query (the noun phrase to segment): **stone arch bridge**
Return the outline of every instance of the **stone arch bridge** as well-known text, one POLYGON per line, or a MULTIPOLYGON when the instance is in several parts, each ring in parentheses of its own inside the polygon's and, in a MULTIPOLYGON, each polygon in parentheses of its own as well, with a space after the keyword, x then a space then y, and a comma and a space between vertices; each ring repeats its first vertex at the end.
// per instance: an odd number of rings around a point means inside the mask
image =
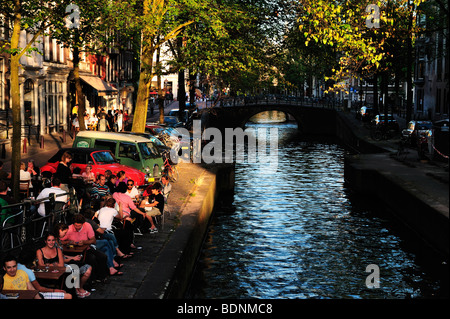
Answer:
POLYGON ((265 111, 277 111, 284 112, 287 119, 293 119, 297 122, 299 131, 306 134, 332 135, 336 135, 336 109, 325 105, 313 104, 288 103, 284 102, 274 101, 275 102, 244 104, 234 104, 208 108, 202 110, 202 122, 204 127, 215 127, 219 129, 223 132, 225 128, 235 128, 239 127, 244 129, 246 124, 252 116, 265 111))

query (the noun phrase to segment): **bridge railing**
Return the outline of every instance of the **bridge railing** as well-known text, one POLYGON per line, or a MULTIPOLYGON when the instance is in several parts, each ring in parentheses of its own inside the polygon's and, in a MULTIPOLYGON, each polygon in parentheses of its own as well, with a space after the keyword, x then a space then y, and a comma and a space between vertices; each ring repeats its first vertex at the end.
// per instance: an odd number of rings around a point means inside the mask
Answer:
POLYGON ((218 101, 212 99, 206 101, 206 107, 243 107, 253 105, 258 105, 279 104, 305 106, 326 108, 335 109, 343 109, 343 101, 336 99, 326 98, 320 99, 316 98, 300 97, 290 96, 268 95, 260 96, 252 96, 232 97, 222 98, 218 101))

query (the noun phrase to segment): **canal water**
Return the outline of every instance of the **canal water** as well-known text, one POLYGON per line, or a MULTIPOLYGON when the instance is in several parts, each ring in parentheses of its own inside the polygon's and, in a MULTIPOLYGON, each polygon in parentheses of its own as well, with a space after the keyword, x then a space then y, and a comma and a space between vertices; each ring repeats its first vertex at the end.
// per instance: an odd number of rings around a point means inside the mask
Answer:
POLYGON ((254 127, 278 127, 278 167, 275 175, 265 174, 264 163, 248 163, 236 164, 235 194, 233 203, 225 204, 218 208, 211 222, 187 298, 196 299, 202 298, 327 299, 382 299, 443 298, 448 288, 442 281, 442 272, 448 270, 445 262, 431 253, 423 256, 421 252, 430 250, 392 220, 387 209, 368 196, 356 194, 344 183, 344 158, 346 150, 328 138, 324 140, 303 138, 298 132, 296 124, 258 124, 254 127))

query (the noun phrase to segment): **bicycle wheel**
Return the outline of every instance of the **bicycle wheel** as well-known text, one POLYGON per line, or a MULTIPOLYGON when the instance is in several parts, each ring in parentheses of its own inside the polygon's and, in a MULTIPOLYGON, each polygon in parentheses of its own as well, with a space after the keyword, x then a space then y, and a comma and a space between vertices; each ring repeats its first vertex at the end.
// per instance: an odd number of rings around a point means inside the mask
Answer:
POLYGON ((383 133, 379 130, 377 130, 373 132, 372 137, 374 140, 379 141, 383 139, 383 133))
POLYGON ((179 176, 178 170, 176 165, 172 165, 168 170, 168 173, 169 181, 174 182, 176 182, 178 180, 179 176))

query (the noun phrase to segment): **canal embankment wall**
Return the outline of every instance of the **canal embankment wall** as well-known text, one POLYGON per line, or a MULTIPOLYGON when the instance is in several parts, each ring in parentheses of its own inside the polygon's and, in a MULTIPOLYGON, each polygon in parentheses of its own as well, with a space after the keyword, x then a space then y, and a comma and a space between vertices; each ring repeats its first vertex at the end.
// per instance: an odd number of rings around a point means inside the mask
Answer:
POLYGON ((386 141, 379 143, 371 142, 367 130, 361 129, 354 125, 348 115, 337 113, 336 118, 336 134, 343 143, 358 154, 346 156, 344 167, 344 177, 351 189, 376 199, 380 201, 389 207, 389 211, 401 222, 416 234, 434 250, 448 259, 449 253, 449 219, 448 196, 448 178, 446 183, 432 178, 432 171, 440 168, 418 163, 416 154, 412 156, 417 164, 402 162, 391 156, 396 150, 396 145, 386 141))
POLYGON ((222 199, 232 197, 234 193, 234 164, 200 165, 190 163, 184 166, 185 170, 197 173, 194 178, 189 177, 189 181, 182 177, 175 185, 180 188, 185 188, 186 197, 176 210, 179 211, 178 222, 173 232, 149 270, 145 279, 136 293, 135 298, 168 299, 182 299, 190 283, 192 274, 204 241, 208 226, 215 207, 222 199))

